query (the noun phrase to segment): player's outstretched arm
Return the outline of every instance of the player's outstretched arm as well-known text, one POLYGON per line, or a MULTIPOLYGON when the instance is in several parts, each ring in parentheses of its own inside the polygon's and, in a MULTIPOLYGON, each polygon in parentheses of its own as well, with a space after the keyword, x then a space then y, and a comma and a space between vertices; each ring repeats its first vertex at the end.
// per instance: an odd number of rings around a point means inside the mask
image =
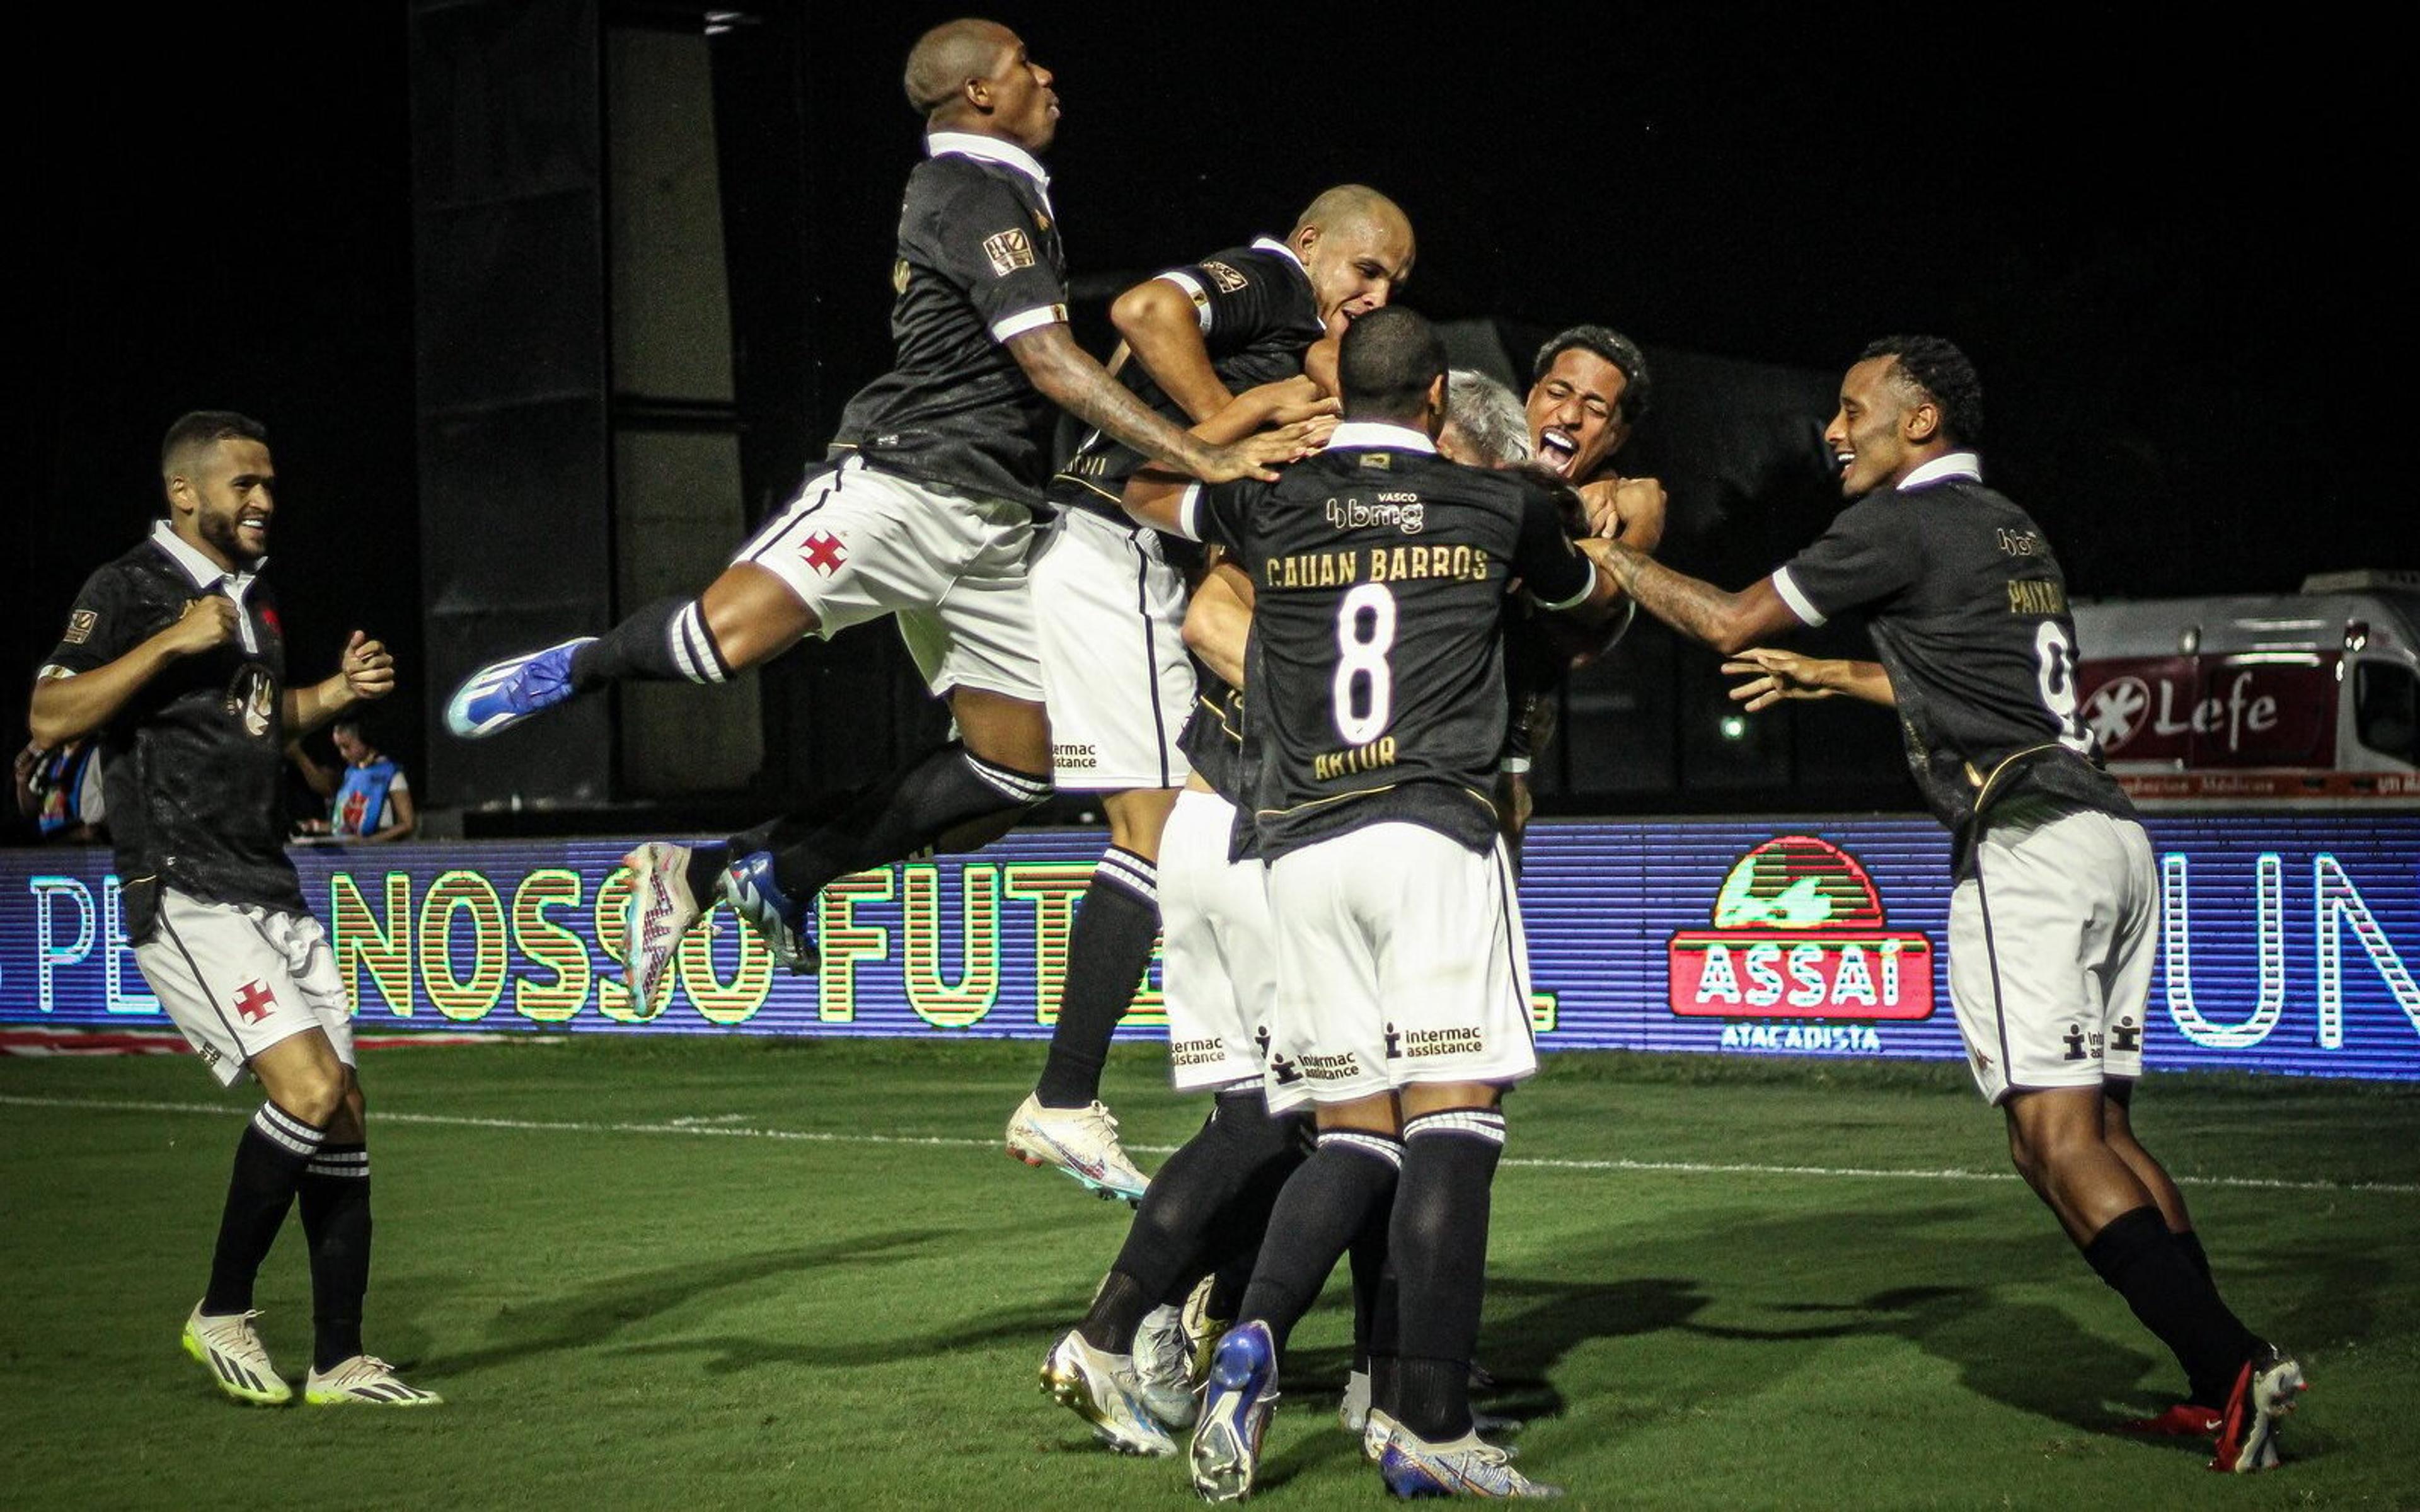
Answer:
POLYGON ((47 676, 37 682, 28 715, 29 733, 36 744, 48 748, 101 728, 143 687, 175 659, 207 651, 237 637, 237 609, 230 598, 215 594, 191 601, 179 619, 111 661, 71 676, 47 676))
POLYGON ((1884 668, 1876 662, 1810 657, 1777 648, 1757 647, 1742 651, 1723 664, 1723 672, 1746 679, 1729 690, 1732 701, 1745 702, 1748 712, 1757 712, 1785 700, 1829 698, 1839 694, 1885 706, 1895 706, 1895 696, 1884 668))
POLYGON ((1181 429, 1151 410, 1078 346, 1064 323, 1052 322, 1010 338, 1006 345, 1038 392, 1086 424, 1093 426, 1174 470, 1207 482, 1223 482, 1247 476, 1275 481, 1264 463, 1287 455, 1282 445, 1272 444, 1261 438, 1233 445, 1212 445, 1181 429))
POLYGON ((1735 594, 1674 570, 1624 542, 1592 538, 1581 543, 1582 548, 1605 567, 1642 608, 1678 631, 1727 656, 1734 656, 1783 631, 1802 628, 1802 623, 1782 599, 1768 576, 1735 594))
POLYGON ((1214 368, 1191 295, 1165 278, 1155 277, 1125 290, 1111 303, 1110 317, 1130 354, 1196 424, 1220 412, 1232 396, 1214 368))
POLYGON ((362 702, 385 697, 395 687, 395 663, 381 642, 369 639, 364 631, 354 631, 340 657, 339 671, 319 683, 285 691, 281 713, 288 738, 305 734, 362 702))

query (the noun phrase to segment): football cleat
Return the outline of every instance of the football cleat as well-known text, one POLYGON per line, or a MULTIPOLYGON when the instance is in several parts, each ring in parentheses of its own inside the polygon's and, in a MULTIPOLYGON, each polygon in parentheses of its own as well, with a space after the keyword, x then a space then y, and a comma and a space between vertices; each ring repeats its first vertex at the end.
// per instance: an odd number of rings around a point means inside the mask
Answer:
POLYGON ((305 1401, 314 1406, 359 1405, 391 1407, 419 1407, 442 1405, 442 1399, 438 1394, 410 1385, 395 1374, 393 1365, 374 1356, 359 1353, 341 1362, 324 1373, 314 1367, 306 1381, 305 1401))
POLYGON ((624 911, 624 963, 633 1014, 642 1019, 653 1019, 668 1005, 669 995, 660 992, 676 956, 679 941, 703 915, 687 880, 686 871, 690 853, 687 848, 665 842, 646 842, 622 858, 631 872, 631 887, 624 911))
POLYGON ((1116 1119, 1098 1100, 1080 1109, 1046 1108, 1030 1093, 1010 1119, 1005 1137, 1008 1153, 1031 1165, 1057 1167, 1088 1190, 1107 1199, 1118 1199, 1138 1207, 1149 1180, 1133 1164, 1118 1143, 1116 1119))
POLYGON ((1094 1349, 1078 1331, 1070 1330, 1047 1353, 1040 1370, 1041 1386, 1056 1399, 1092 1425, 1095 1437, 1119 1453, 1162 1457, 1175 1455, 1176 1443, 1145 1401, 1131 1358, 1094 1349))
POLYGON ((261 1314, 256 1310, 220 1316, 204 1316, 198 1303, 184 1325, 180 1343, 187 1353, 206 1366, 220 1388, 234 1398, 256 1405, 281 1405, 291 1399, 291 1389, 277 1372, 251 1322, 261 1314))
POLYGON ((1435 1443, 1420 1439, 1397 1423, 1379 1458, 1379 1470, 1388 1489, 1396 1497, 1468 1496, 1505 1499, 1553 1499, 1564 1495, 1562 1489, 1531 1481, 1511 1466, 1509 1451, 1484 1442, 1474 1431, 1449 1443, 1435 1443))
POLYGON ((1161 1304, 1146 1314, 1138 1328, 1132 1346, 1133 1369, 1146 1407, 1157 1421, 1171 1428, 1190 1427, 1199 1412, 1191 1373, 1193 1354, 1179 1307, 1161 1304))
POLYGON ((1398 1431, 1399 1426, 1384 1409, 1373 1407, 1366 1413, 1358 1431, 1364 1458, 1373 1465, 1381 1464, 1386 1448, 1398 1431))
POLYGON ((1218 1341, 1233 1325, 1233 1319, 1215 1317, 1210 1312, 1210 1304, 1217 1288, 1217 1273, 1205 1274, 1188 1294, 1180 1315, 1191 1357, 1188 1364, 1187 1383, 1198 1394, 1207 1378, 1211 1357, 1218 1341))
POLYGON ((485 739, 574 696, 569 671, 573 654, 597 638, 579 637, 544 649, 488 665, 464 681, 450 699, 446 708, 446 722, 451 733, 461 739, 485 739))
POLYGON ((1372 1381, 1369 1370, 1357 1368, 1349 1371, 1344 1389, 1339 1404, 1338 1416, 1340 1426, 1346 1433, 1358 1435, 1363 1432, 1372 1410, 1372 1381))
POLYGON ((2298 1395, 2308 1385, 2297 1359, 2272 1345, 2266 1345, 2241 1368, 2222 1413, 2211 1470, 2226 1473, 2250 1473, 2273 1466, 2279 1461, 2274 1442, 2279 1423, 2295 1409, 2298 1395))
POLYGON ((2219 1410, 2190 1402, 2180 1402, 2153 1416, 2127 1420, 2118 1425, 2121 1431, 2147 1436, 2164 1437, 2215 1437, 2222 1424, 2223 1412, 2219 1410))
POLYGON ((1212 1503, 1238 1501, 1249 1495, 1256 1476, 1258 1458, 1268 1416, 1279 1396, 1277 1350, 1266 1323, 1255 1320, 1227 1332, 1215 1350, 1200 1420, 1190 1443, 1191 1478, 1196 1493, 1212 1503))
POLYGON ((719 892, 737 916, 752 927, 770 949, 777 962, 796 975, 813 975, 819 969, 820 953, 807 922, 805 906, 791 901, 775 878, 773 853, 767 850, 736 857, 721 878, 719 892))

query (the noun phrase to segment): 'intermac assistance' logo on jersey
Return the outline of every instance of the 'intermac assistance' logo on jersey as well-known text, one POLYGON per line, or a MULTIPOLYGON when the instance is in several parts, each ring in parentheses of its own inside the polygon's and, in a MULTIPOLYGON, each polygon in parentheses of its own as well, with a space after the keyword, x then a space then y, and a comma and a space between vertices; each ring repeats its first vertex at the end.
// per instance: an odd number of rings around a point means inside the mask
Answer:
POLYGON ((1846 852, 1818 837, 1792 835, 1766 841, 1733 864, 1714 903, 1712 930, 1677 932, 1668 941, 1668 990, 1671 1011, 1683 1016, 1839 1020, 1917 1020, 1933 1013, 1933 949, 1923 933, 1888 931, 1879 893, 1863 867, 1846 852))

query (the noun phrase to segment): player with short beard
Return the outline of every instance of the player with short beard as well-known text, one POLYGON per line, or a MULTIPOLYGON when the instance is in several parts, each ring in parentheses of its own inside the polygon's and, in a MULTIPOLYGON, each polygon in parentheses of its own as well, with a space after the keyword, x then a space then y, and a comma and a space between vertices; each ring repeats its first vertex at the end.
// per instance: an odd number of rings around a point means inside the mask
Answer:
POLYGON ((407 1383, 361 1344, 371 1233, 369 1163, 348 991, 286 853, 281 783, 286 742, 394 687, 394 662, 379 642, 354 631, 334 676, 302 687, 287 687, 284 630, 261 575, 275 511, 274 471, 262 425, 232 411, 195 411, 175 422, 163 443, 162 474, 169 513, 147 541, 92 575, 77 597, 65 635, 40 669, 28 718, 36 741, 48 745, 99 733, 115 858, 136 962, 163 1009, 223 1085, 256 1078, 266 1094, 237 1147, 206 1292, 185 1322, 181 1343, 228 1396, 258 1405, 292 1398, 253 1325, 255 1278, 288 1212, 299 1202, 312 1280, 315 1342, 304 1398, 313 1405, 427 1406, 439 1396, 407 1383))

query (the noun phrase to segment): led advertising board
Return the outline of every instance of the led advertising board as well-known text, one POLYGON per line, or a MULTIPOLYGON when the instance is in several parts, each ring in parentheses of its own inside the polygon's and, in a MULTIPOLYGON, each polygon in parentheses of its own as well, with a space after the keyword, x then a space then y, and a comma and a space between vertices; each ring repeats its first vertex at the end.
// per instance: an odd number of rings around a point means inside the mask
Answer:
MULTIPOLYGON (((813 980, 782 974, 755 935, 719 910, 684 942, 666 1006, 651 1019, 635 1012, 610 952, 620 945, 626 840, 299 848, 295 859, 365 1028, 1044 1037, 1054 1021, 1070 923, 1103 841, 1098 830, 1030 830, 971 856, 900 865, 840 881, 818 903, 824 969, 813 980)), ((1946 836, 1923 819, 1787 819, 1555 823, 1532 830, 1523 887, 1541 1047, 1961 1059, 1947 991, 1946 836)), ((2161 960, 2152 979, 2148 1059, 2151 1065, 2420 1080, 2420 815, 2160 815, 2149 821, 2162 892, 2161 960)), ((135 965, 105 850, 0 851, 0 1023, 167 1028, 135 965)), ((1137 1039, 1165 1032, 1156 960, 1121 1035, 1137 1039)))

